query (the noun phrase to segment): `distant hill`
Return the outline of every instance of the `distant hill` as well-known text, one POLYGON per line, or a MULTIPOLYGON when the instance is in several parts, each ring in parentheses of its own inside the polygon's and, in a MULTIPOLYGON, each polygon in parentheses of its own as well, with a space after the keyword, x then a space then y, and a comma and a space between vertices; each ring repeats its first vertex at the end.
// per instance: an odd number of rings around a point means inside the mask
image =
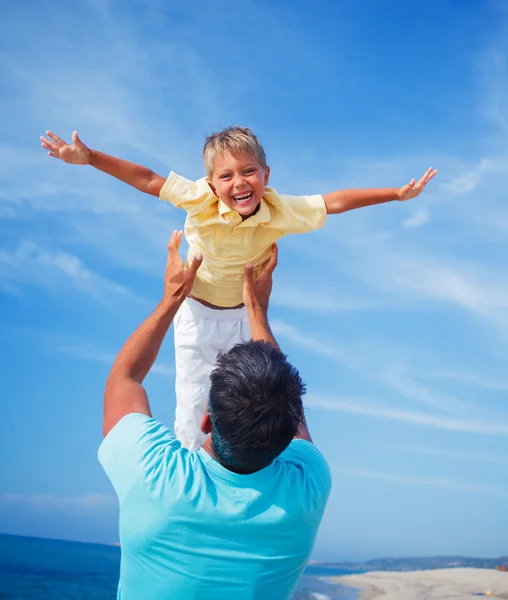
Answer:
POLYGON ((436 569, 469 567, 476 568, 495 568, 502 565, 508 569, 508 556, 504 556, 497 558, 475 558, 459 556, 437 556, 435 557, 388 558, 377 559, 361 562, 321 563, 318 564, 324 567, 351 571, 356 573, 358 570, 371 571, 410 571, 436 569))

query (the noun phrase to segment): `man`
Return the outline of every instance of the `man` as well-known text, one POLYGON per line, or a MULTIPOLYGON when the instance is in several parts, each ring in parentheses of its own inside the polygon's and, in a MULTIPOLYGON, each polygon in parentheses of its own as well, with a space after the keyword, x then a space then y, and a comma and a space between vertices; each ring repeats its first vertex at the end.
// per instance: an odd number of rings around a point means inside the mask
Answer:
POLYGON ((247 308, 252 340, 238 345, 220 357, 212 374, 207 411, 200 426, 208 436, 202 449, 193 452, 183 448, 167 428, 151 417, 149 402, 142 383, 153 364, 175 314, 190 291, 202 257, 197 255, 187 270, 178 252, 183 232, 174 232, 170 240, 163 298, 155 310, 131 336, 116 359, 106 385, 104 400, 104 438, 98 456, 118 495, 120 506, 120 537, 122 553, 118 597, 124 600, 225 600, 282 600, 291 597, 309 557, 331 487, 330 471, 325 459, 313 445, 305 420, 301 397, 305 389, 299 375, 280 351, 268 325, 267 312, 277 254, 277 246, 256 281, 251 263, 245 266, 244 301, 247 308))

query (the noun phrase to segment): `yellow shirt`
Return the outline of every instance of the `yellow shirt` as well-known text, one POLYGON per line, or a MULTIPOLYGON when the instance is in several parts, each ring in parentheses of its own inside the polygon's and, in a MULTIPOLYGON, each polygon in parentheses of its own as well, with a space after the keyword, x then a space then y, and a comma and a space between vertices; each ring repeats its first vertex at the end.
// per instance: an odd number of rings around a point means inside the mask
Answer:
POLYGON ((268 259, 273 243, 288 233, 302 233, 322 227, 326 219, 326 209, 322 195, 298 196, 279 195, 274 189, 266 187, 257 213, 242 221, 241 215, 232 210, 213 193, 205 178, 193 182, 171 172, 160 193, 160 198, 187 212, 185 235, 189 245, 187 264, 191 262, 196 253, 203 254, 203 262, 198 271, 192 291, 193 296, 220 307, 233 307, 242 303, 243 274, 245 262, 252 262, 255 269, 259 269, 268 259))

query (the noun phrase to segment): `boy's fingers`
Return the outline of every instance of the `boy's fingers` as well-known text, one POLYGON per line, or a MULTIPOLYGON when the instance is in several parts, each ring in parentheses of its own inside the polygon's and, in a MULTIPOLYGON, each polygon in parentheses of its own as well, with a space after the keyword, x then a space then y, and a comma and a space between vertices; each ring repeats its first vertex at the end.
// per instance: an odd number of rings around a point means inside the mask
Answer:
POLYGON ((59 149, 58 148, 55 143, 49 141, 44 138, 41 137, 41 146, 46 149, 52 151, 56 151, 59 149))
POLYGON ((433 169, 433 167, 430 167, 426 172, 422 178, 421 177, 420 183, 426 184, 429 181, 437 174, 437 169, 433 169))
POLYGON ((65 142, 55 134, 48 130, 47 132, 46 132, 48 136, 52 138, 56 143, 60 143, 65 144, 65 142))

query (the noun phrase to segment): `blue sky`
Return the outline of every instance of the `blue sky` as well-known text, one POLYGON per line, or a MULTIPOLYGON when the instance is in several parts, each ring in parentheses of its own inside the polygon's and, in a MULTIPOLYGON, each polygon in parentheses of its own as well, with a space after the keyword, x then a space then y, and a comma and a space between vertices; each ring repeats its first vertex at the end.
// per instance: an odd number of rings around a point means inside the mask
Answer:
MULTIPOLYGON (((90 541, 116 541, 117 501, 95 458, 101 438, 101 394, 115 352, 160 298, 166 244, 172 229, 183 226, 184 214, 87 167, 74 167, 46 157, 38 138, 49 128, 68 140, 74 128, 89 146, 147 165, 162 175, 174 170, 192 179, 203 176, 200 154, 204 135, 236 122, 252 127, 264 144, 272 170, 271 185, 285 193, 323 193, 344 187, 399 186, 433 166, 441 171, 421 198, 331 217, 320 232, 282 239, 271 307, 272 324, 278 340, 308 383, 307 413, 312 435, 332 466, 335 484, 313 557, 337 560, 388 556, 448 554, 491 556, 506 554, 508 482, 508 276, 506 269, 508 218, 506 199, 508 156, 508 5, 504 2, 400 2, 206 1, 186 3, 105 0, 41 3, 30 2, 2 7, 3 34, 0 49, 0 336, 3 417, 0 421, 0 531, 90 541)), ((155 417, 172 424, 174 409, 173 349, 170 335, 147 385, 155 417)))

